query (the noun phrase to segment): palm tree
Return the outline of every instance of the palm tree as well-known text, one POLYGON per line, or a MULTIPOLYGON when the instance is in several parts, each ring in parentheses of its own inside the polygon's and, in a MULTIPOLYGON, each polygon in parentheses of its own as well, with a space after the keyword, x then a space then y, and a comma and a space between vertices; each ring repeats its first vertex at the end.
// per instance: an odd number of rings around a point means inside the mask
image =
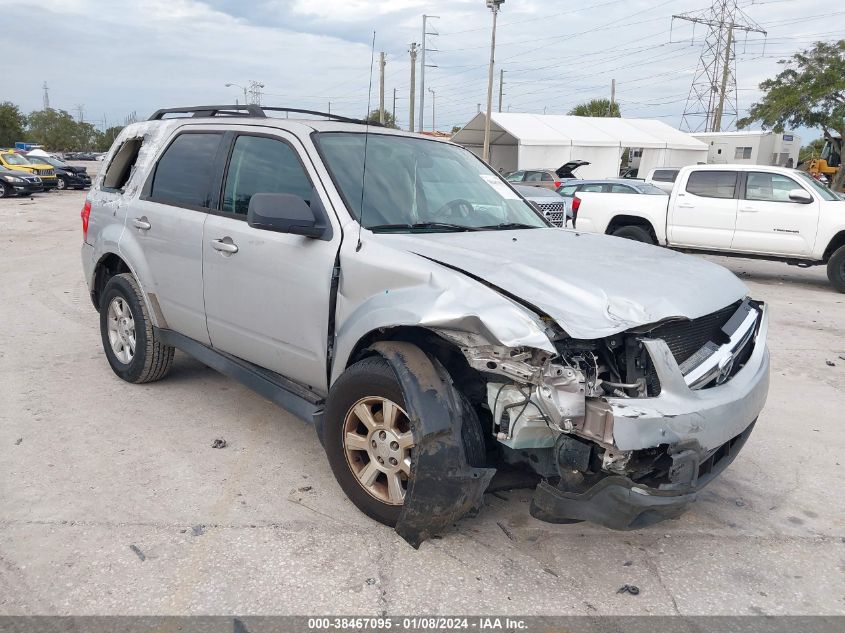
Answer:
POLYGON ((589 101, 578 105, 571 109, 569 114, 574 116, 597 117, 621 117, 621 112, 618 103, 613 103, 608 99, 593 99, 589 101))

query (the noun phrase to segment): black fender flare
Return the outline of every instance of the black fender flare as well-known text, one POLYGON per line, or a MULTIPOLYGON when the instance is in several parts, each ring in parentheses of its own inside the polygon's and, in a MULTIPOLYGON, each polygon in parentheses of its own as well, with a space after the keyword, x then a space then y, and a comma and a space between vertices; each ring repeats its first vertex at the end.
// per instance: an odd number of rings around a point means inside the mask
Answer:
POLYGON ((412 453, 412 463, 406 499, 394 530, 414 548, 466 514, 478 514, 483 495, 496 471, 496 468, 474 468, 467 463, 461 438, 461 427, 464 414, 462 401, 448 373, 442 365, 414 344, 400 341, 381 341, 373 344, 370 349, 385 358, 394 370, 402 390, 407 412, 416 441, 416 446, 412 453))

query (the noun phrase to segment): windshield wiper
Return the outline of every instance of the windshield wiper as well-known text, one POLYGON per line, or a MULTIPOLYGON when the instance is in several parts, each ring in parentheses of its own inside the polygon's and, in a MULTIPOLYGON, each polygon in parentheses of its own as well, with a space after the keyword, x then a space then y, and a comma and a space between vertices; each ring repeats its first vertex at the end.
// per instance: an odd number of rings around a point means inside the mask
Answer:
POLYGON ((509 222, 507 223, 501 223, 494 225, 486 225, 477 228, 480 230, 502 230, 523 229, 527 229, 544 228, 538 226, 521 223, 513 222, 509 222))
POLYGON ((376 232, 384 230, 385 231, 401 229, 413 230, 436 229, 443 229, 453 231, 475 231, 480 229, 474 227, 450 223, 436 222, 420 222, 418 223, 394 224, 389 224, 372 226, 367 228, 372 231, 376 232))

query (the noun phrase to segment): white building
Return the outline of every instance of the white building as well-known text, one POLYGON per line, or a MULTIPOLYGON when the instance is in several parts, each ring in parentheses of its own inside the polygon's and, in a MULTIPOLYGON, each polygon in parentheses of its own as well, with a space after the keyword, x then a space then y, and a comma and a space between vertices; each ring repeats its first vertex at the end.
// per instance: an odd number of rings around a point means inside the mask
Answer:
POLYGON ((778 133, 768 131, 739 131, 731 132, 694 133, 691 135, 708 145, 708 164, 730 163, 781 166, 797 166, 801 144, 800 137, 790 132, 778 133))
MULTIPOLYGON (((567 116, 514 113, 492 113, 490 165, 507 173, 519 169, 555 169, 574 159, 588 161, 590 165, 578 169, 577 176, 583 178, 603 178, 618 177, 623 153, 626 149, 642 149, 639 167, 641 175, 654 167, 667 166, 675 167, 706 162, 708 145, 658 120, 567 116)), ((452 141, 469 149, 478 156, 482 155, 485 119, 485 113, 479 113, 463 128, 452 137, 452 141)))

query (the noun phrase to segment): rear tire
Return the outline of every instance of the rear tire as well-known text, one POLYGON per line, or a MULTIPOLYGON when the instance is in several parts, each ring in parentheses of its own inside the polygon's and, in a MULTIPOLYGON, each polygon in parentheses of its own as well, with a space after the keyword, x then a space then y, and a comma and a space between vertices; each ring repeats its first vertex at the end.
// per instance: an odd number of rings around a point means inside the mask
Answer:
MULTIPOLYGON (((327 401, 324 431, 325 448, 329 462, 336 479, 347 496, 364 514, 383 524, 394 527, 398 521, 404 501, 391 503, 389 497, 389 473, 378 474, 368 489, 365 485, 367 469, 371 462, 376 469, 391 466, 386 462, 377 465, 375 461, 386 448, 371 446, 374 438, 378 443, 378 426, 375 433, 356 423, 356 407, 368 406, 377 425, 385 425, 385 416, 378 400, 394 403, 400 410, 396 430, 401 438, 411 431, 407 419, 406 408, 400 384, 391 366, 383 357, 367 357, 348 368, 333 385, 327 401), (358 445, 346 439, 350 433, 366 438, 358 451, 349 447, 358 445)), ((463 399, 462 435, 466 460, 472 466, 483 467, 486 457, 484 438, 480 422, 469 402, 463 399)), ((407 488, 407 473, 397 473, 405 491, 407 488)), ((412 446, 408 449, 411 459, 418 438, 412 435, 412 446)), ((385 453, 383 458, 390 459, 391 454, 385 453)), ((392 438, 387 436, 387 446, 392 438)))
POLYGON ((840 293, 845 293, 845 246, 842 246, 834 252, 827 264, 827 272, 828 278, 832 286, 840 293))
POLYGON ((103 347, 110 365, 115 373, 122 379, 131 383, 144 383, 159 380, 167 374, 172 366, 175 349, 159 341, 155 333, 139 286, 132 274, 124 273, 112 277, 107 283, 101 296, 100 307, 100 325, 103 347))
POLYGON ((625 226, 614 230, 611 235, 640 242, 654 245, 656 242, 648 230, 640 226, 632 225, 634 226, 625 226))

